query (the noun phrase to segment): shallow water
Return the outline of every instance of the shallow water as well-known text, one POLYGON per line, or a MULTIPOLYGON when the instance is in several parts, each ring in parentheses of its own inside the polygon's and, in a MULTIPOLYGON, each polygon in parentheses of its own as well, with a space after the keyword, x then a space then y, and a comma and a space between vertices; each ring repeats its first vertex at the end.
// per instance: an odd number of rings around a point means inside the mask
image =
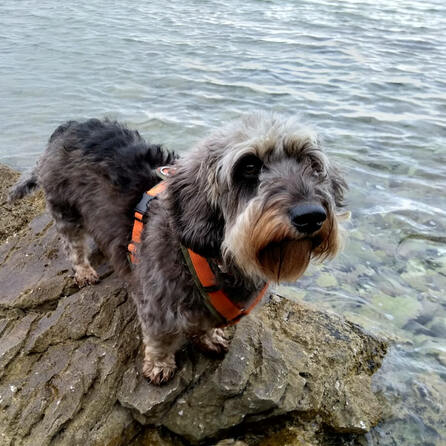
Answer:
POLYGON ((323 134, 328 152, 341 165, 351 187, 347 198, 353 219, 347 225, 350 234, 344 253, 330 265, 312 268, 297 285, 286 290, 294 296, 346 315, 376 334, 385 334, 394 344, 375 382, 389 402, 388 418, 368 435, 365 441, 371 445, 429 445, 446 443, 446 66, 446 8, 443 1, 324 0, 204 1, 174 2, 109 2, 98 0, 72 2, 3 0, 0 4, 0 161, 22 170, 33 165, 53 128, 66 119, 107 116, 125 121, 142 132, 149 139, 183 152, 214 126, 257 108, 301 115, 303 121, 316 127, 323 134))

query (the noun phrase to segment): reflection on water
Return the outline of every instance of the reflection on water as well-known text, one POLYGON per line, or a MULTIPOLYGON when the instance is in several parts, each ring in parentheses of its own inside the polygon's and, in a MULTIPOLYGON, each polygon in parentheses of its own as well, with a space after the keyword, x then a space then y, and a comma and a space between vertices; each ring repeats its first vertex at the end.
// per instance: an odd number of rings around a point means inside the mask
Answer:
POLYGON ((446 389, 446 151, 445 147, 446 125, 446 15, 443 0, 412 1, 354 0, 333 3, 326 0, 205 1, 175 2, 108 2, 101 0, 71 2, 3 0, 0 5, 0 69, 2 116, 0 120, 0 160, 22 170, 33 165, 51 131, 63 120, 105 115, 127 121, 151 140, 184 152, 211 128, 254 108, 297 114, 322 131, 327 149, 344 170, 350 185, 348 199, 352 217, 345 251, 336 261, 321 268, 313 267, 297 285, 288 289, 294 296, 338 312, 393 340, 393 346, 375 382, 390 402, 389 418, 366 437, 367 442, 372 445, 440 444, 445 437, 446 389))

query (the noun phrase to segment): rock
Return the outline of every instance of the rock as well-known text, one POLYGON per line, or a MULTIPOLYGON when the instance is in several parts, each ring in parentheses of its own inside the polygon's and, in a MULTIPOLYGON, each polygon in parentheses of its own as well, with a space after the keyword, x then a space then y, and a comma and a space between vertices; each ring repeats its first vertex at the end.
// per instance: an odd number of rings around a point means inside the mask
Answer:
POLYGON ((227 429, 244 422, 257 421, 295 411, 320 415, 321 422, 341 432, 365 433, 378 422, 380 415, 380 405, 370 389, 371 375, 379 366, 385 351, 384 344, 362 332, 359 327, 334 315, 330 315, 282 299, 277 302, 272 300, 253 317, 247 318, 239 323, 229 351, 223 361, 217 362, 200 357, 192 350, 181 356, 181 370, 172 382, 154 391, 138 372, 136 364, 132 364, 125 373, 118 397, 121 404, 133 410, 136 419, 145 424, 160 424, 193 442, 216 436, 222 429, 227 429))
POLYGON ((237 441, 233 439, 226 439, 217 443, 215 446, 247 446, 247 444, 246 443, 241 441, 237 441))
MULTIPOLYGON (((339 432, 365 433, 378 422, 381 412, 379 402, 371 390, 371 376, 379 368, 386 349, 384 342, 362 331, 360 327, 341 318, 276 296, 263 307, 229 331, 233 337, 230 350, 223 360, 209 359, 189 345, 178 354, 179 371, 171 382, 161 387, 152 386, 141 375, 141 339, 135 309, 124 284, 110 270, 99 255, 94 256, 102 278, 100 284, 79 290, 72 281, 70 265, 62 252, 58 236, 48 214, 44 213, 41 194, 12 206, 5 202, 7 189, 17 176, 14 172, 0 165, 0 445, 118 445, 141 444, 176 445, 206 440, 207 444, 217 444, 219 439, 231 437, 227 431, 243 423, 251 423, 260 434, 267 420, 292 413, 297 420, 286 432, 298 438, 307 420, 311 420, 312 432, 323 431, 325 425, 339 432), (163 426, 164 431, 154 430, 152 426, 163 426), (166 429, 178 435, 165 435, 166 429)), ((243 439, 238 436, 219 444, 241 445, 243 439)))
POLYGON ((45 207, 43 193, 37 193, 34 197, 30 197, 23 199, 19 206, 14 206, 6 202, 9 188, 19 177, 19 174, 6 166, 0 164, 0 242, 2 242, 7 238, 13 236, 16 232, 20 230, 37 215, 41 213, 45 207))

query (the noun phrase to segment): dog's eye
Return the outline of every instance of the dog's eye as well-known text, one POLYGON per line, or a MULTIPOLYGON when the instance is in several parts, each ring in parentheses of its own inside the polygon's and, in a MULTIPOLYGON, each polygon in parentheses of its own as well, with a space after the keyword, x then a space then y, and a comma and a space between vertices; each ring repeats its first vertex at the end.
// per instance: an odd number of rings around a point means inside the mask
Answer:
POLYGON ((254 155, 248 155, 239 160, 234 170, 234 176, 240 178, 247 180, 257 180, 258 177, 263 165, 262 161, 254 155))
POLYGON ((245 176, 257 176, 260 170, 260 165, 253 163, 249 163, 244 166, 243 172, 245 176))

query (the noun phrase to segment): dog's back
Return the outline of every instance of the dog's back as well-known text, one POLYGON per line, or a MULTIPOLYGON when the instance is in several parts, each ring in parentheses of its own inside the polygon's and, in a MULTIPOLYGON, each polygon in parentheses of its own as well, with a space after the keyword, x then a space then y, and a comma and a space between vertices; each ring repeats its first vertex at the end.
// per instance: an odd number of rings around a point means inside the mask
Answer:
POLYGON ((95 172, 108 179, 115 188, 125 194, 142 194, 155 178, 152 170, 159 166, 170 164, 175 160, 175 154, 162 149, 161 145, 148 144, 137 131, 129 129, 118 122, 107 120, 90 119, 84 122, 68 121, 57 128, 50 137, 47 151, 44 157, 50 156, 64 161, 70 168, 75 167, 82 170, 93 168, 95 172))
POLYGON ((18 183, 12 190, 10 196, 13 200, 22 197, 39 186, 43 188, 49 209, 55 219, 58 229, 67 239, 83 231, 89 233, 111 260, 115 268, 122 271, 127 271, 126 249, 132 226, 133 209, 143 193, 159 181, 154 169, 162 165, 172 164, 176 156, 171 152, 163 150, 161 146, 148 144, 137 131, 133 131, 114 121, 91 119, 83 122, 69 121, 59 126, 50 137, 48 146, 30 177, 18 183))

